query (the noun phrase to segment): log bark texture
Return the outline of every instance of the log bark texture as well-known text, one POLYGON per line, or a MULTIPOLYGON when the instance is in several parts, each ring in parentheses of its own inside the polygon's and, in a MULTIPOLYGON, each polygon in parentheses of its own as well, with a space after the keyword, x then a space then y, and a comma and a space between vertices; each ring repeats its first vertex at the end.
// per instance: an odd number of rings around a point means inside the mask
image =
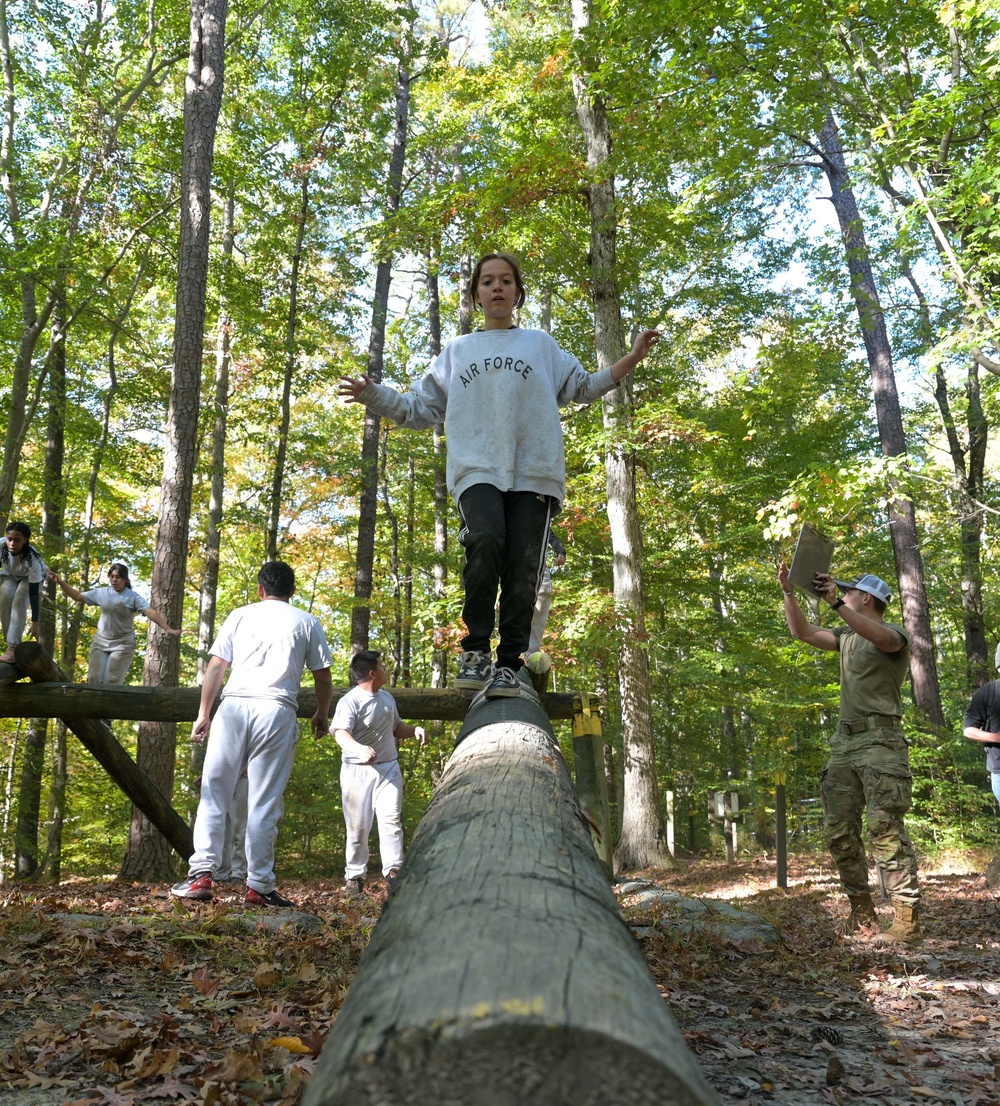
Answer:
MULTIPOLYGON (((79 715, 68 714, 62 719, 133 803, 159 831, 174 850, 187 861, 193 851, 191 829, 117 741, 105 724, 79 715)), ((33 679, 48 681, 65 680, 65 675, 38 644, 22 643, 15 648, 16 664, 33 679)))
MULTIPOLYGON (((160 686, 117 686, 60 682, 8 684, 22 675, 15 666, 0 664, 0 717, 46 718, 75 716, 89 718, 192 722, 197 718, 201 689, 160 686)), ((419 721, 430 720, 459 721, 466 717, 470 700, 460 692, 448 689, 396 688, 391 689, 402 718, 419 721)), ((552 693, 541 695, 542 709, 553 721, 571 719, 579 708, 579 697, 568 693, 552 693)), ((315 689, 308 687, 299 690, 297 716, 310 719, 316 710, 315 689)), ((334 689, 331 711, 347 689, 334 689)))
POLYGON ((540 708, 523 697, 475 703, 413 843, 307 1089, 304 1106, 518 1106, 522 1103, 568 1106, 658 1106, 717 1103, 657 989, 637 943, 621 915, 580 810, 559 748, 540 708))

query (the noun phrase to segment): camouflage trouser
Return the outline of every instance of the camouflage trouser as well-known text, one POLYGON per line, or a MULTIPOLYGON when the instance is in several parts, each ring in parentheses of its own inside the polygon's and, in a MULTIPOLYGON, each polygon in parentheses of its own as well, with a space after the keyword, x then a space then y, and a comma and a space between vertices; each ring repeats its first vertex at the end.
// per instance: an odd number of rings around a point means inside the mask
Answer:
POLYGON ((826 841, 839 871, 843 888, 848 895, 860 895, 870 891, 868 864, 862 833, 862 811, 865 811, 871 851, 882 872, 885 888, 894 903, 915 906, 920 898, 915 850, 904 828, 903 816, 911 804, 912 779, 908 764, 908 753, 902 729, 885 727, 850 735, 836 734, 831 740, 831 757, 820 779, 826 841))

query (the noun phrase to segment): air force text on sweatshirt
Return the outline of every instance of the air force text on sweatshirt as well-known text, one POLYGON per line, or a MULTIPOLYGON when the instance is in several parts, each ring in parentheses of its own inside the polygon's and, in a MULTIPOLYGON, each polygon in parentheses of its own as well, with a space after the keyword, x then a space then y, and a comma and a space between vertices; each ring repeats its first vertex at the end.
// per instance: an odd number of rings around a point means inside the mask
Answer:
POLYGON ((486 483, 505 491, 528 491, 553 497, 560 505, 565 496, 565 460, 559 407, 573 403, 589 404, 616 387, 609 368, 592 374, 543 331, 514 329, 480 331, 455 338, 446 344, 427 372, 405 394, 373 383, 361 393, 360 402, 377 414, 409 429, 425 429, 444 422, 447 441, 447 483, 456 504, 471 485, 486 483))

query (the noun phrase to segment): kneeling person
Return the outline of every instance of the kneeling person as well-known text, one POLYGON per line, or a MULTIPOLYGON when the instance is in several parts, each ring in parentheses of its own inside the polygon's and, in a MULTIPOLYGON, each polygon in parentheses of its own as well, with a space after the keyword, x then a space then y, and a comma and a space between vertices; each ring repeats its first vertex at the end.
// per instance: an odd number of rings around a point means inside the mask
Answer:
POLYGON ((358 895, 363 889, 369 858, 369 838, 373 822, 377 821, 382 871, 389 889, 403 862, 402 804, 403 783, 398 761, 397 740, 416 737, 422 746, 428 744, 424 728, 403 723, 391 694, 383 689, 388 677, 378 651, 366 650, 355 654, 349 667, 357 685, 338 701, 332 723, 335 739, 342 748, 341 787, 347 839, 346 850, 345 888, 350 896, 358 895))

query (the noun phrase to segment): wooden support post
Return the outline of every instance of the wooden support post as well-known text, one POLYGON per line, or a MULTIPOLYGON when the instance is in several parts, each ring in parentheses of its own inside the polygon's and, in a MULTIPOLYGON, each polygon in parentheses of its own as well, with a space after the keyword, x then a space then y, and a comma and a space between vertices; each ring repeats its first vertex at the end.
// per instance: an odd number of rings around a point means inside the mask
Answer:
MULTIPOLYGON (((108 727, 102 722, 68 712, 62 719, 104 768, 114 781, 135 805, 163 835, 174 850, 186 861, 194 851, 191 830, 158 789, 151 784, 148 778, 116 740, 108 727)), ((34 681, 66 681, 65 674, 37 643, 20 643, 15 650, 15 663, 34 681)))
POLYGON ((727 792, 724 799, 724 831, 727 855, 727 864, 731 866, 735 864, 738 851, 737 828, 737 823, 739 812, 739 797, 738 792, 727 792))
POLYGON ((777 873, 777 887, 787 889, 788 885, 787 862, 786 793, 785 789, 786 773, 778 771, 775 776, 776 784, 776 851, 777 873))
POLYGON ((625 924, 594 848, 557 743, 540 707, 524 697, 479 701, 471 708, 457 746, 410 847, 392 895, 382 913, 305 1093, 304 1106, 366 1106, 404 1102, 409 1106, 506 1106, 522 1102, 555 1106, 647 1106, 717 1104, 655 985, 638 945, 625 924))
POLYGON ((673 790, 665 790, 665 825, 666 831, 667 847, 671 857, 676 857, 675 848, 675 796, 673 790))
POLYGON ((585 692, 579 696, 579 710, 573 718, 573 743, 577 798, 591 826, 596 849, 610 878, 613 874, 613 847, 606 776, 604 768, 604 745, 598 704, 585 692))

